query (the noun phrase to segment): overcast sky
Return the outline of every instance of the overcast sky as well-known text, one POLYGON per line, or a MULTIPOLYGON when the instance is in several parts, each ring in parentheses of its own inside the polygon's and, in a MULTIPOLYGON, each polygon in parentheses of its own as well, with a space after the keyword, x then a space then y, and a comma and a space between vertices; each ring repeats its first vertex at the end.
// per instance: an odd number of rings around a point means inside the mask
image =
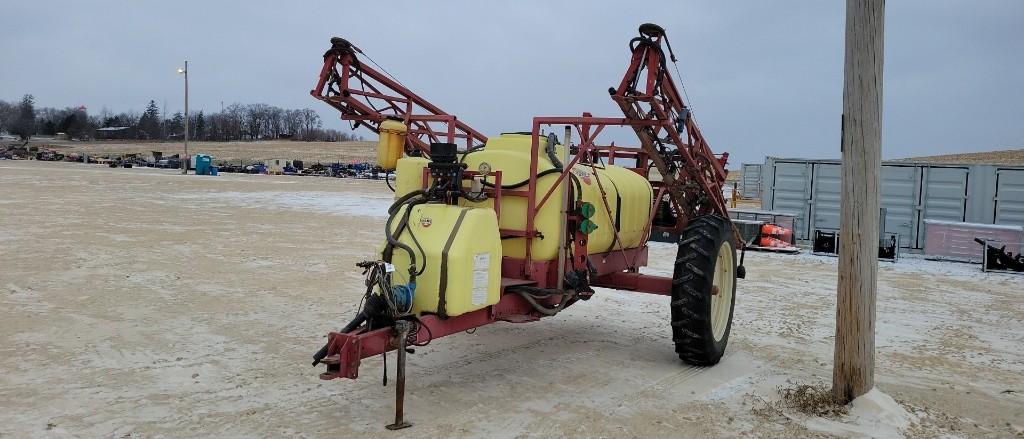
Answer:
MULTIPOLYGON (((529 129, 531 117, 581 114, 620 115, 605 91, 620 80, 629 59, 627 43, 642 22, 652 21, 667 28, 695 115, 715 152, 730 151, 734 163, 763 161, 764 156, 833 158, 839 155, 844 15, 844 1, 675 1, 655 2, 549 1, 483 2, 429 1, 214 2, 206 1, 0 1, 0 99, 15 100, 25 93, 35 94, 39 106, 86 105, 90 111, 142 109, 151 98, 172 112, 182 109, 182 81, 175 71, 186 58, 190 63, 191 108, 217 112, 221 104, 261 102, 291 108, 312 107, 321 113, 326 127, 345 128, 332 109, 310 97, 330 36, 345 36, 416 92, 488 135, 529 129)), ((932 1, 889 0, 886 10, 883 155, 887 158, 1024 147, 1024 0, 932 1)))

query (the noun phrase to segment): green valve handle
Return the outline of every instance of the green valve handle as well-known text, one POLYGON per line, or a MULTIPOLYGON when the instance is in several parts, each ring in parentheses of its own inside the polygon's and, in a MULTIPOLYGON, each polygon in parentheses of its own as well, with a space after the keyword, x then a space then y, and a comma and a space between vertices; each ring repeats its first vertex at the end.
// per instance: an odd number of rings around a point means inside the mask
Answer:
POLYGON ((596 209, 593 204, 588 202, 583 202, 580 208, 580 213, 583 218, 589 218, 593 217, 596 212, 596 209))
POLYGON ((580 223, 579 230, 584 234, 588 235, 595 231, 598 227, 596 223, 588 219, 585 219, 580 223))

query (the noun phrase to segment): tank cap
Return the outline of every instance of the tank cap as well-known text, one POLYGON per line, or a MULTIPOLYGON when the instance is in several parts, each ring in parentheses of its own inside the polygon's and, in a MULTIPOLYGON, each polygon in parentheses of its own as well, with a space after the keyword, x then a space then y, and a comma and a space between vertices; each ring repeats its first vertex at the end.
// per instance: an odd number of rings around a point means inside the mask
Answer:
POLYGON ((645 23, 639 26, 639 30, 640 34, 653 38, 661 37, 665 35, 665 30, 660 26, 656 24, 650 23, 645 23))

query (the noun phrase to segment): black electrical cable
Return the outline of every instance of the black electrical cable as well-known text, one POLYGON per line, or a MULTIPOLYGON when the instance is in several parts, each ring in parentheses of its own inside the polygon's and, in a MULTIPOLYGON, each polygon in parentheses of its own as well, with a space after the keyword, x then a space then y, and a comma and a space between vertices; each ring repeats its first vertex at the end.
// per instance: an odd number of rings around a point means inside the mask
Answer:
POLYGON ((393 172, 394 171, 389 171, 385 173, 384 179, 388 188, 394 193, 395 192, 396 192, 395 188, 391 185, 389 177, 393 172))
MULTIPOLYGON (((419 347, 424 347, 430 344, 433 338, 432 332, 428 326, 424 324, 417 316, 412 316, 412 318, 416 324, 416 331, 410 334, 412 336, 416 335, 421 328, 426 329, 428 337, 426 341, 422 343, 417 343, 414 341, 409 344, 419 347)), ((415 337, 412 338, 415 340, 415 337)))

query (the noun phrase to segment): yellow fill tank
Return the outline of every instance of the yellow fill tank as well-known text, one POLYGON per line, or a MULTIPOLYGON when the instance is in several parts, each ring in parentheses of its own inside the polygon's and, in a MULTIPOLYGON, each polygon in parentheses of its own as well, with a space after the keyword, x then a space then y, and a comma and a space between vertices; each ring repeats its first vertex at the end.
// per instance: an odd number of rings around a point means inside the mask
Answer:
MULTIPOLYGON (((418 315, 425 312, 455 316, 496 304, 500 298, 502 247, 495 212, 491 209, 454 206, 441 204, 420 204, 412 207, 407 227, 400 235, 399 241, 411 247, 416 255, 417 271, 423 270, 417 277, 412 311, 418 315), (419 246, 413 241, 414 236, 419 246)), ((410 261, 407 251, 396 247, 393 252, 392 261, 396 269, 393 278, 393 284, 405 284, 409 282, 410 261)), ((397 213, 391 229, 393 234, 408 207, 403 207, 397 213)))
MULTIPOLYGON (((592 219, 599 227, 590 235, 588 250, 590 254, 607 252, 620 248, 636 248, 644 245, 645 231, 652 206, 653 191, 649 181, 635 172, 620 166, 577 164, 572 171, 580 185, 582 200, 593 204, 597 212, 592 219), (616 230, 622 243, 614 242, 616 230)), ((481 163, 488 163, 493 171, 502 171, 502 185, 507 187, 526 180, 529 175, 531 136, 527 134, 504 134, 489 139, 483 149, 468 154, 465 159, 469 170, 476 170, 481 163)), ((533 240, 532 256, 535 261, 554 260, 557 256, 558 246, 557 239, 560 222, 559 194, 557 189, 537 213, 534 228, 546 238, 533 240)), ((423 169, 430 161, 421 157, 406 157, 397 162, 396 198, 422 188, 423 169)), ((526 230, 527 198, 515 196, 503 196, 499 224, 501 229, 526 230)), ((539 144, 537 203, 554 184, 558 176, 544 151, 547 143, 546 138, 541 138, 539 144)), ((526 258, 526 238, 512 238, 501 240, 504 257, 526 258)), ((478 203, 460 200, 461 205, 493 208, 493 199, 478 203)), ((524 184, 515 190, 527 190, 528 186, 524 184)))
POLYGON ((407 127, 400 121, 391 119, 387 119, 379 126, 379 135, 377 153, 377 165, 386 170, 395 170, 397 162, 402 156, 404 151, 405 136, 407 132, 407 127))
POLYGON ((423 157, 404 157, 397 161, 395 176, 395 195, 396 199, 408 193, 416 190, 423 189, 423 171, 431 161, 423 157))

